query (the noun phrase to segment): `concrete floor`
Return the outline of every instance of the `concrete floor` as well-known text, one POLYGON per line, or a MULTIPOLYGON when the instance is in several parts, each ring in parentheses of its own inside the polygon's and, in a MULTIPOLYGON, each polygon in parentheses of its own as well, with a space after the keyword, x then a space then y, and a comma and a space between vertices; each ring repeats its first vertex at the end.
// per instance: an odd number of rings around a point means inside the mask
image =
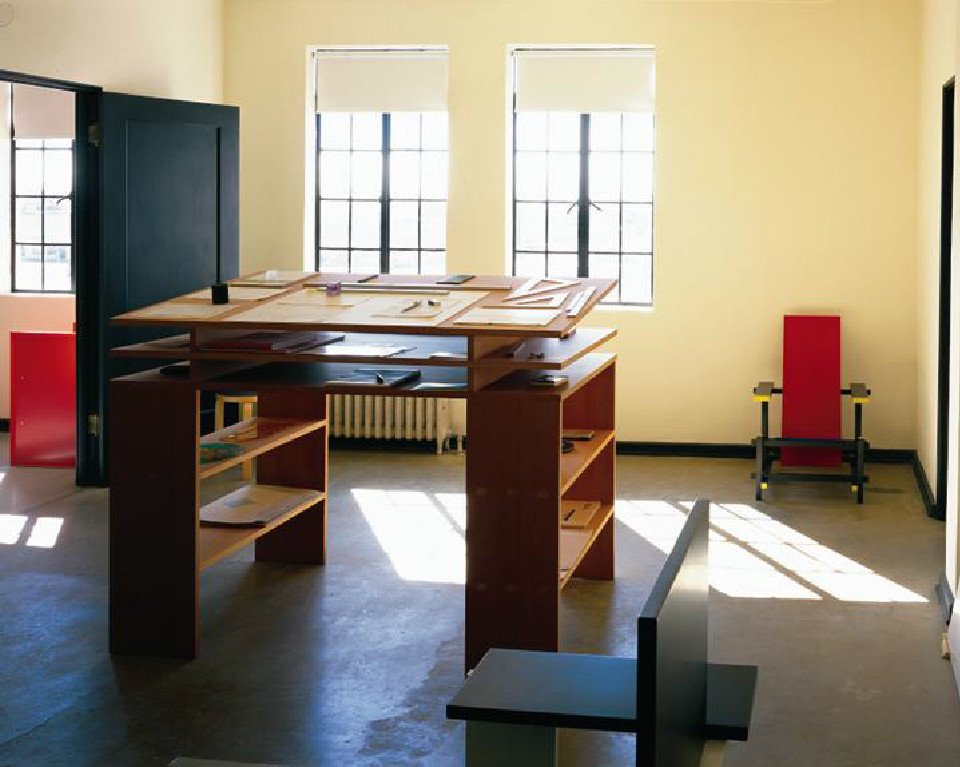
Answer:
MULTIPOLYGON (((70 471, 1 468, 0 495, 0 766, 166 765, 176 756, 296 765, 453 765, 462 763, 462 725, 445 721, 442 709, 462 678, 462 456, 335 453, 329 563, 324 569, 261 565, 246 550, 211 569, 202 577, 202 655, 194 662, 110 657, 106 650, 107 493, 101 490, 75 490, 70 471), (43 532, 56 524, 38 519, 64 520, 54 544, 43 532)), ((729 766, 904 765, 931 767, 960 764, 960 705, 948 662, 940 659, 940 617, 931 587, 943 566, 943 526, 924 517, 909 468, 874 465, 866 506, 858 507, 841 487, 792 485, 777 489, 770 504, 753 504, 747 461, 623 457, 618 461, 617 582, 573 582, 562 596, 563 649, 621 655, 635 652, 635 618, 682 518, 682 503, 701 495, 715 500, 711 609, 712 656, 717 661, 756 663, 761 673, 751 741, 728 748, 729 766)), ((628 765, 634 762, 633 737, 561 731, 561 765, 628 765)))

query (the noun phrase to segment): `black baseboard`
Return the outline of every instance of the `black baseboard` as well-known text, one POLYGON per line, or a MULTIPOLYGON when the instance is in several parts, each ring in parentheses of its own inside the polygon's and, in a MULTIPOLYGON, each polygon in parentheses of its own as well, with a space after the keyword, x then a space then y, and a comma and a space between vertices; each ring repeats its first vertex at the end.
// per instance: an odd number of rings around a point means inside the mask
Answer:
POLYGON ((354 438, 348 437, 331 437, 329 441, 330 449, 337 450, 369 451, 378 452, 436 454, 436 440, 354 438))
MULTIPOLYGON (((755 455, 754 447, 748 444, 724 443, 632 442, 628 441, 617 441, 617 453, 623 455, 635 455, 679 457, 732 458, 754 459, 755 455)), ((911 465, 917 452, 912 450, 871 448, 866 451, 866 461, 871 463, 911 465)))
POLYGON ((934 590, 938 598, 944 623, 949 625, 954 606, 954 595, 945 574, 941 574, 939 581, 934 585, 934 590))
POLYGON ((10 419, 0 419, 0 433, 6 433, 10 431, 10 419))
POLYGON ((922 463, 917 452, 913 451, 911 463, 914 473, 921 498, 926 514, 931 518, 941 521, 945 521, 945 516, 937 503, 931 486, 922 463))

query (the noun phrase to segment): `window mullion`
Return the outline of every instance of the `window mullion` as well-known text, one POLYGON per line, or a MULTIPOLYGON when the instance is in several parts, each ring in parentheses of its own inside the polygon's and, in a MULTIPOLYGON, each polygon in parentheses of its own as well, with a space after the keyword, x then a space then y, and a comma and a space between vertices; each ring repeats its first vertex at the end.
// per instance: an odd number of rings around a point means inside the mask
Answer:
POLYGON ((589 246, 589 209, 590 205, 589 188, 589 150, 590 114, 580 114, 580 182, 578 212, 578 277, 585 277, 589 276, 588 250, 589 246))
POLYGON ((389 254, 390 242, 390 113, 383 113, 382 117, 381 186, 380 200, 381 204, 380 235, 380 272, 385 274, 390 272, 389 254))
POLYGON ((320 247, 320 176, 319 165, 321 161, 321 114, 318 112, 315 119, 315 159, 314 163, 315 179, 315 219, 314 223, 315 245, 315 269, 319 272, 321 268, 320 247))

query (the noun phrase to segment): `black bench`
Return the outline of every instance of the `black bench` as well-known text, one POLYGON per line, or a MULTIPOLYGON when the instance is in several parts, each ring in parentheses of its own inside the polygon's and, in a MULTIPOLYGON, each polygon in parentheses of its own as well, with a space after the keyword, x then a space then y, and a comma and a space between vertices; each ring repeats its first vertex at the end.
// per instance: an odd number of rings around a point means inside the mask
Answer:
POLYGON ((467 767, 533 767, 556 764, 556 727, 637 733, 636 764, 663 767, 697 767, 703 763, 721 764, 723 741, 747 739, 757 677, 756 666, 712 664, 707 661, 708 559, 709 501, 696 502, 638 618, 638 659, 500 649, 490 649, 447 706, 447 718, 467 721, 467 767))

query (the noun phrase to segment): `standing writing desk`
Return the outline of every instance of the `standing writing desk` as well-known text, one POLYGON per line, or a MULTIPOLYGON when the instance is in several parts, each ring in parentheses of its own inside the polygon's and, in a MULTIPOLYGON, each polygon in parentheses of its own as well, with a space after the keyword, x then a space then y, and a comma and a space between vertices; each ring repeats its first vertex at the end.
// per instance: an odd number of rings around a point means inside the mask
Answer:
MULTIPOLYGON (((514 302, 506 297, 530 282, 522 278, 478 277, 445 293, 428 295, 442 304, 436 317, 411 316, 385 304, 416 297, 417 285, 434 285, 437 277, 382 275, 365 284, 367 290, 330 298, 310 284, 357 279, 354 274, 299 274, 275 289, 231 286, 231 304, 214 307, 205 291, 121 315, 110 321, 117 326, 188 329, 190 334, 114 348, 113 356, 190 362, 179 377, 153 369, 116 378, 110 382, 110 642, 111 652, 192 658, 198 652, 200 572, 251 542, 258 561, 319 565, 326 563, 329 462, 328 394, 465 398, 468 404, 466 475, 466 669, 472 669, 490 647, 557 651, 559 635, 559 592, 572 577, 609 580, 614 577, 614 435, 615 355, 593 351, 617 334, 615 330, 575 327, 614 286, 615 280, 583 279, 536 295, 567 294, 544 325, 463 324, 468 312, 514 302), (257 457, 256 484, 243 491, 250 505, 283 505, 285 512, 260 528, 209 527, 199 524, 202 480, 257 457), (360 358, 339 353, 337 344, 295 352, 210 350, 211 343, 263 330, 320 331, 344 335, 344 344, 391 344, 415 348, 390 356, 360 358), (257 418, 211 435, 200 435, 201 391, 254 391, 258 398, 257 418), (395 387, 332 383, 360 367, 420 369, 420 380, 395 387), (213 463, 199 463, 199 445, 256 426, 265 435, 244 442, 242 454, 213 463), (563 522, 562 501, 598 501, 599 506, 587 523, 571 529, 563 522), (560 454, 563 429, 592 430, 591 440, 575 442, 574 452, 560 454), (553 370, 570 379, 559 388, 534 388, 531 379, 553 370), (402 283, 411 293, 377 292, 379 286, 402 283), (417 388, 429 382, 452 385, 436 389, 417 388), (578 311, 574 303, 584 290, 588 295, 578 311)), ((413 314, 426 310, 426 298, 413 314)))

